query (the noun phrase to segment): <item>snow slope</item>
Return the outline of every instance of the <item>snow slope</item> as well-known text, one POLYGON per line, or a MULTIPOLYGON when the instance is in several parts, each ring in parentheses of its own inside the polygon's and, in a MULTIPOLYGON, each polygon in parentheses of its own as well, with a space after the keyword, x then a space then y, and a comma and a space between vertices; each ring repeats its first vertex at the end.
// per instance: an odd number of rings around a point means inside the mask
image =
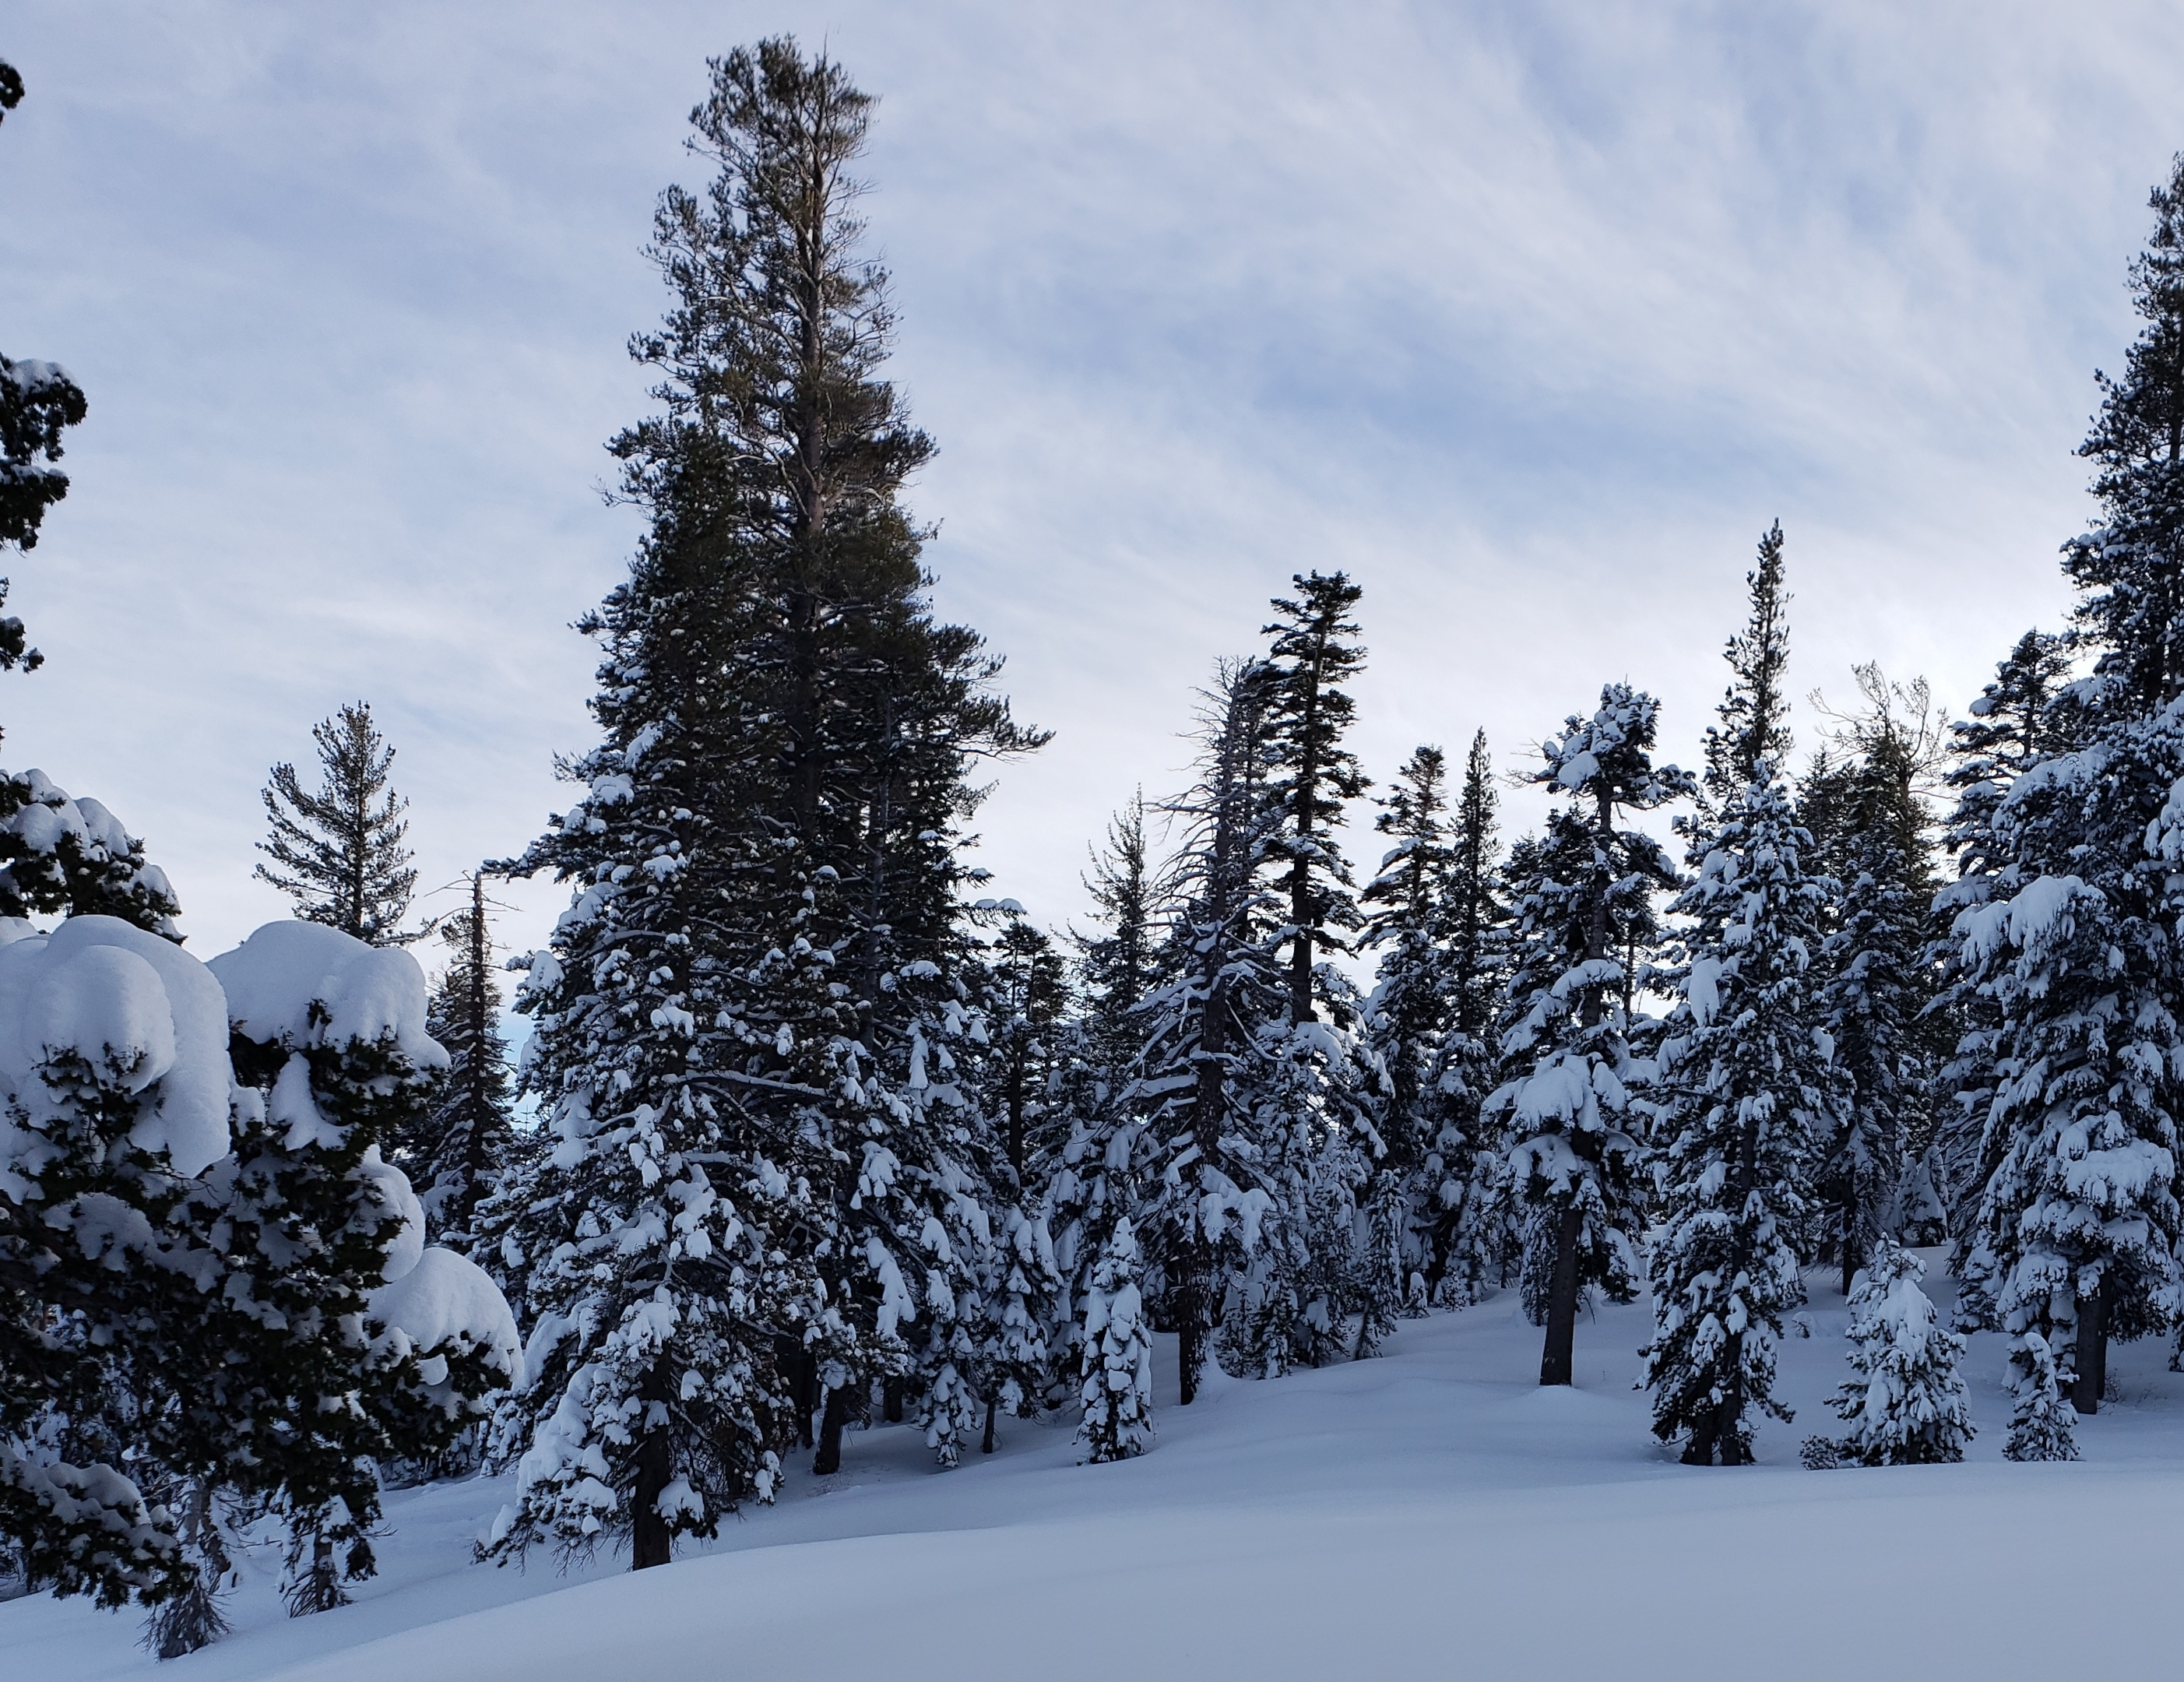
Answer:
MULTIPOLYGON (((1812 1273, 1811 1338, 1785 1347, 1780 1392, 1799 1418, 1761 1431, 1758 1468, 1685 1469, 1651 1440, 1637 1378, 1645 1309, 1607 1309, 1579 1326, 1577 1390, 1537 1389, 1538 1339, 1507 1294, 1471 1311, 1405 1324, 1384 1359, 1263 1383, 1220 1381, 1188 1412, 1163 1405, 1152 1452, 1119 1466, 1077 1466, 1067 1426, 1014 1425, 998 1455, 939 1474, 914 1431, 889 1427, 853 1436, 832 1488, 796 1470, 779 1506, 737 1523, 714 1549, 634 1576, 607 1560, 565 1578, 542 1558, 526 1573, 467 1564, 467 1540, 506 1495, 503 1483, 485 1479, 393 1495, 383 1573, 344 1610, 290 1621, 273 1596, 278 1558, 254 1560, 231 1609, 238 1633, 207 1651, 160 1667, 134 1646, 138 1618, 38 1598, 0 1605, 0 1676, 23 1682, 162 1674, 177 1682, 276 1678, 315 1682, 727 1677, 1316 1678, 1417 1674, 1551 1678, 2034 1678, 2080 1668, 2163 1674, 2176 1640, 2169 1602, 2184 1562, 2184 1377, 2167 1373, 2164 1345, 2125 1345, 2111 1359, 2121 1400, 2080 1427, 2082 1464, 2021 1468, 2002 1462, 2001 1339, 1976 1337, 1967 1365, 1981 1434, 1964 1466, 1808 1473, 1795 1462, 1804 1434, 1836 1429, 1821 1401, 1847 1371, 1842 1300, 1812 1273)), ((1936 1298, 1948 1289, 1929 1251, 1936 1298)))

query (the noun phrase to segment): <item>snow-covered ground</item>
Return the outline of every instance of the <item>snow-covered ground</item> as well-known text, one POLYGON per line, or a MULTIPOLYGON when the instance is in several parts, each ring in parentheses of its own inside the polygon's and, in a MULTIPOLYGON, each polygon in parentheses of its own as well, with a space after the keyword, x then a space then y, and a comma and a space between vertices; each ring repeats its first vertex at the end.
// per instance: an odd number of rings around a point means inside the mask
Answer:
MULTIPOLYGON (((2166 1674, 2177 1644, 2173 1600, 2184 1566, 2184 1377, 2166 1371, 2166 1344, 2123 1345, 2110 1358, 2118 1400, 2080 1425, 2081 1464, 2022 1467, 2003 1462, 2000 1339, 1975 1338, 1966 1367, 1981 1434, 1964 1466, 1808 1473, 1796 1462, 1803 1436, 1836 1429, 1822 1401, 1847 1370, 1842 1299, 1814 1273, 1808 1339, 1784 1347, 1781 1392, 1798 1419, 1763 1430, 1757 1468, 1686 1469, 1651 1440, 1635 1351, 1647 1329, 1644 1307, 1608 1308, 1580 1323, 1576 1390, 1537 1389, 1539 1338, 1507 1294, 1470 1311, 1406 1323, 1385 1358, 1263 1383, 1220 1380, 1190 1411, 1162 1406, 1153 1452, 1121 1466, 1077 1466, 1068 1427, 1015 1423, 998 1455, 936 1473, 913 1430, 885 1427, 850 1438, 843 1473, 822 1484, 798 1469, 778 1506, 733 1523, 717 1546, 640 1575, 605 1560, 565 1576, 542 1557, 526 1573, 469 1563, 468 1541, 506 1494, 493 1479, 394 1495, 381 1573, 345 1610, 292 1621, 277 1606, 277 1558, 248 1562, 225 1643, 162 1667, 136 1646, 140 1616, 34 1597, 0 1605, 0 1675, 13 1682, 82 1682, 157 1672, 176 1682, 274 1678, 408 1682, 710 1678, 1345 1679, 1393 1675, 1609 1679, 2048 1677, 2067 1673, 2166 1674)), ((1945 1299, 1936 1255, 1928 1283, 1945 1299)))

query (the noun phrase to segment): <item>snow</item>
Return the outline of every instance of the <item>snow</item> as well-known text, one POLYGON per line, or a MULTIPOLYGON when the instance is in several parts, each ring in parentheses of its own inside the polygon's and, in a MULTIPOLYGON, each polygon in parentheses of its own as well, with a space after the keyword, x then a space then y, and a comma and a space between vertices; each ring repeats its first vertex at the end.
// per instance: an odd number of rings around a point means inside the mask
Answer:
POLYGON ((397 1278, 389 1262, 390 1282, 372 1293, 369 1303, 370 1314, 383 1323, 399 1328, 421 1353, 462 1344, 490 1350, 490 1363, 520 1384, 523 1354, 514 1317, 500 1290, 479 1267, 454 1252, 436 1246, 424 1249, 397 1278))
MULTIPOLYGON (((1123 1676, 1283 1679, 1388 1675, 1652 1679, 2036 1676, 2083 1667, 2086 1630, 2077 1618, 2025 1615, 2029 1581, 2044 1606, 2098 1606, 2098 1668, 2159 1675, 2173 1662, 2172 1588, 2184 1557, 2173 1518, 2184 1498, 2184 1378, 2167 1373, 2163 1339, 2119 1346, 2111 1359, 2123 1400, 2078 1424, 2083 1463, 2025 1467, 1999 1459, 2008 1413, 1999 1335, 1975 1336, 1964 1367, 1979 1432, 1963 1465, 1803 1471, 1799 1440, 1833 1423, 1824 1400, 1847 1373, 1845 1303, 1819 1273, 1807 1275, 1813 1338, 1784 1344, 1778 1392, 1799 1417, 1762 1429, 1756 1468, 1685 1468, 1651 1439, 1636 1351, 1652 1330, 1649 1306, 1605 1307, 1580 1321, 1576 1389, 1538 1389, 1539 1339, 1507 1291, 1471 1310, 1402 1324, 1384 1358, 1252 1384, 1218 1377, 1190 1410, 1174 1406, 1173 1339, 1157 1339, 1157 1434, 1145 1456, 1113 1465, 1078 1466, 1072 1423, 1005 1423, 1001 1452, 937 1473, 916 1426, 852 1433, 842 1474, 820 1481, 794 1456, 779 1506, 729 1520, 719 1543, 641 1574, 607 1557, 561 1575, 543 1561, 528 1573, 471 1564, 471 1543, 512 1492, 512 1479, 447 1484, 391 1495, 381 1572, 346 1609, 290 1620, 277 1604, 278 1548, 247 1551, 229 1640, 167 1668, 136 1646, 140 1618, 36 1597, 0 1605, 0 1675, 84 1682, 170 1675, 204 1682, 540 1682, 605 1678, 939 1676, 962 1668, 967 1607, 975 1610, 978 1651, 1028 1655, 1019 1668, 1056 1682, 1123 1676), (1703 1583, 1706 1617, 1672 1617, 1703 1583), (2028 1569, 2028 1539, 2056 1540, 2028 1569)), ((1946 1313, 1948 1284, 1929 1250, 1929 1282, 1946 1313)))
POLYGON ((227 1009, 220 984, 209 967, 171 942, 110 916, 86 916, 65 919, 50 935, 21 935, 0 946, 0 1086, 20 1094, 52 1050, 75 1049, 97 1061, 110 1050, 124 1065, 137 1059, 127 1089, 148 1093, 151 1102, 131 1133, 132 1141, 147 1150, 165 1150, 177 1172, 193 1175, 227 1152, 230 1139, 227 1009))
POLYGON ((335 928, 298 920, 265 925, 237 948, 211 960, 209 966, 226 989, 231 1020, 249 1039, 297 1048, 393 1039, 401 1054, 421 1067, 446 1067, 447 1055, 426 1032, 426 989, 423 970, 405 950, 372 947, 335 928), (313 1021, 315 1003, 324 1020, 313 1021))

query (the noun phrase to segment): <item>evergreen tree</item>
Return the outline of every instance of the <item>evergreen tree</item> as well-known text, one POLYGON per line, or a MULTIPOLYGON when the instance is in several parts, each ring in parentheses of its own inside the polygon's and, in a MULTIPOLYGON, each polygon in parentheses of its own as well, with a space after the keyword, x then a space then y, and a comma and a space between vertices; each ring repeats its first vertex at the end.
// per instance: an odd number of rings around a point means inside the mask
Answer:
POLYGON ((1344 574, 1295 576, 1295 600, 1276 598, 1272 604, 1279 617, 1264 629, 1271 642, 1265 664, 1270 777, 1266 792, 1283 820, 1268 843, 1270 858, 1284 861, 1289 910, 1288 965, 1290 1019, 1298 1023, 1315 1019, 1315 954, 1346 950, 1340 933, 1358 925, 1351 870, 1329 832, 1343 822, 1343 802, 1360 797, 1368 785, 1357 760, 1342 739, 1355 716, 1355 702, 1336 686, 1362 671, 1366 655, 1355 642, 1359 628, 1349 616, 1363 593, 1344 574))
POLYGON ((1630 1044, 1624 935, 1651 917, 1651 894, 1678 879, 1660 844, 1644 833, 1618 827, 1623 814, 1652 810, 1694 792, 1690 774, 1652 762, 1658 707, 1653 698, 1619 683, 1607 685, 1593 716, 1568 718, 1563 734, 1544 744, 1545 765, 1533 780, 1569 797, 1512 884, 1518 922, 1516 966, 1500 1036, 1506 1078, 1486 1106, 1512 1130, 1511 1172, 1538 1240, 1534 1251, 1552 1259, 1540 1292, 1546 1328, 1540 1383, 1569 1384, 1576 1312, 1582 1292, 1596 1286, 1615 1300, 1630 1300, 1639 1284, 1636 1245, 1642 1227, 1642 1145, 1630 1106, 1636 1070, 1630 1044))
POLYGON ((1152 1351, 1138 1282, 1139 1251, 1128 1217, 1118 1220, 1103 1248, 1085 1307, 1082 1390, 1084 1413, 1079 1432, 1089 1462, 1103 1463, 1135 1456, 1149 1446, 1151 1432, 1152 1351))
POLYGON ((716 59, 691 145, 717 168, 703 194, 671 187, 660 203, 653 252, 673 297, 662 329, 632 342, 664 410, 617 438, 626 494, 651 517, 632 575, 587 625, 606 645, 594 710, 607 740, 572 769, 588 793, 515 868, 572 880, 577 900, 522 994, 539 1023, 525 1079, 553 1109, 562 1143, 545 1164, 497 1198, 492 1227, 537 1316, 560 1334, 534 1379, 530 1417, 504 1420, 506 1453, 530 1435, 524 1490, 491 1548, 504 1555, 546 1539, 566 1549, 627 1534, 638 1567, 665 1562, 677 1534, 706 1534, 737 1501, 771 1495, 780 1452, 821 1412, 815 1470, 830 1473, 874 1383, 919 1383, 919 1417, 944 1458, 976 1424, 995 1151, 966 1055, 987 1038, 963 886, 972 760, 1025 752, 1045 738, 1011 721, 976 632, 932 619, 917 529, 898 503, 903 479, 932 453, 879 371, 893 331, 884 272, 861 257, 851 167, 864 147, 871 103, 834 62, 777 38, 716 59))
POLYGON ((1070 1001, 1067 966, 1050 937, 1011 911, 989 949, 986 1008, 989 1047, 985 1061, 989 1111, 1000 1126, 1010 1178, 1020 1194, 1035 1198, 1034 1153, 1050 1154, 1061 1141, 1048 1137, 1053 1087, 1058 1080, 1062 1030, 1070 1001))
POLYGON ((1932 1304, 1918 1284, 1925 1268, 1919 1258, 1885 1235, 1876 1240, 1850 1295, 1852 1376, 1830 1398, 1830 1406, 1852 1429, 1841 1440, 1809 1439, 1803 1453, 1808 1465, 1892 1465, 1953 1463, 1963 1460, 1964 1445, 1975 1434, 1966 1390, 1958 1371, 1965 1340, 1940 1324, 1932 1304))
MULTIPOLYGON (((1958 876, 1937 892, 1932 914, 1942 930, 1926 954, 1936 973, 1936 1016, 1958 1033, 1953 1053, 1937 1070, 1936 1083, 1950 1098, 1937 1120, 1930 1171, 1954 1242, 1952 1270, 1963 1274, 1988 1167, 1981 1156, 1999 1016, 1958 961, 1961 950, 1946 931, 1957 911, 2013 894, 2022 884, 2003 837, 1995 827, 1995 814, 2018 779, 2047 756, 2070 746, 2059 715, 2071 670, 2067 638, 2028 630, 1997 667, 1997 674, 1952 727, 1953 763, 1945 779, 1958 799, 1944 833, 1944 846, 1954 857, 1958 876)), ((1959 1294, 1960 1317, 1969 1328, 1986 1323, 1986 1311, 1959 1294)))
POLYGON ((1721 722, 1708 728, 1705 741, 1706 769, 1702 782, 1704 801, 1710 810, 1728 813, 1739 810, 1761 759, 1780 766, 1794 744, 1787 723, 1789 699, 1786 682, 1788 651, 1787 610, 1791 599, 1786 589, 1785 537, 1778 520, 1759 542, 1756 567, 1746 576, 1750 607, 1745 629, 1730 640, 1724 653, 1733 675, 1718 712, 1721 722))
POLYGON ((1448 881, 1441 915, 1448 1012, 1434 1085, 1440 1098, 1440 1125, 1426 1159, 1434 1220, 1427 1248, 1429 1295, 1460 1304, 1470 1301, 1484 1289, 1490 1275, 1502 1284, 1518 1239, 1510 1219, 1506 1145, 1483 1109, 1500 1057, 1496 1023, 1507 988, 1508 919, 1499 865, 1496 792, 1484 730, 1474 734, 1457 803, 1448 881))
POLYGON ((420 938, 423 930, 401 931, 417 878, 405 841, 407 802, 387 786, 395 752, 375 727, 368 704, 359 701, 313 727, 322 775, 317 792, 305 792, 292 764, 275 765, 262 795, 270 828, 270 839, 258 844, 270 862, 260 861, 254 874, 292 897, 297 917, 332 927, 372 944, 404 944, 420 938))
POLYGON ((1282 922, 1262 871, 1279 820, 1266 794, 1268 693, 1262 665, 1233 661, 1218 668, 1201 720, 1196 784, 1168 809, 1189 825, 1176 868, 1176 904, 1167 938, 1164 981, 1147 999, 1148 1040, 1128 1100, 1148 1131, 1141 1221, 1160 1274, 1166 1319, 1178 1332, 1181 1403, 1195 1400, 1216 1315, 1261 1244, 1267 1214, 1278 1200, 1286 1165, 1262 1150, 1252 1134, 1270 1028, 1286 1028, 1290 997, 1276 954, 1282 922))
POLYGON ((1836 1047, 1836 1062, 1852 1083, 1852 1100, 1819 1166, 1819 1195, 1834 1206, 1845 1296, 1870 1245, 1900 1224, 1907 1166, 1931 1138, 1928 1097, 1941 1056, 1946 1016, 1933 1011, 1939 981, 1927 953, 1929 911, 1935 889, 1927 811, 1918 788, 1938 755, 1939 732, 1923 681, 1907 686, 1890 684, 1875 666, 1856 670, 1867 706, 1847 721, 1838 739, 1849 755, 1839 764, 1818 767, 1804 791, 1804 811, 1821 836, 1820 860, 1841 883, 1825 950, 1825 1021, 1836 1047))
MULTIPOLYGON (((63 456, 64 429, 82 423, 87 412, 86 398, 65 370, 53 362, 0 356, 0 547, 28 550, 36 545, 45 513, 67 493, 70 480, 57 464, 63 456)), ((26 630, 19 616, 0 616, 0 670, 35 670, 42 661, 38 651, 28 647, 26 630)), ((0 60, 0 118, 20 104, 25 88, 19 72, 0 60)), ((0 577, 0 604, 5 602, 8 581, 0 577)))
POLYGON ((499 1026, 504 998, 494 969, 482 871, 471 873, 470 906, 440 922, 439 932, 448 950, 448 967, 432 994, 427 1017, 428 1033, 449 1054, 447 1068, 435 1072, 421 1129, 401 1143, 398 1159, 417 1186, 433 1234, 460 1252, 468 1254, 478 1205, 489 1193, 515 1144, 508 1055, 499 1026))
POLYGON ((1439 1152, 1452 1096, 1442 1088, 1440 1067, 1453 1000, 1447 977, 1448 956, 1440 945, 1452 859, 1446 828, 1446 758, 1438 748, 1421 745, 1399 771, 1375 826, 1395 842, 1360 900, 1371 909, 1360 944, 1384 949, 1366 1015, 1366 1040, 1385 1081, 1379 1129, 1386 1153, 1377 1167, 1384 1195, 1393 1202, 1396 1243, 1407 1302, 1423 1302, 1446 1269, 1445 1257, 1430 1253, 1430 1235, 1441 1216, 1445 1162, 1428 1179, 1427 1162, 1439 1152))
POLYGON ((1103 1253, 1118 1223, 1137 1208, 1145 1142, 1144 1123, 1128 1101, 1147 1023, 1141 1008, 1159 983, 1155 922, 1159 886, 1150 864, 1141 794, 1111 821, 1106 847, 1095 853, 1086 883, 1097 910, 1102 932, 1078 936, 1080 1010, 1061 1074, 1060 1101, 1068 1130, 1046 1180, 1042 1208, 1052 1239, 1059 1284, 1050 1345, 1053 1369, 1047 1392, 1057 1405, 1081 1389, 1084 1311, 1103 1253))
POLYGON ((1723 815, 1697 878, 1674 907, 1693 921, 1678 1008, 1669 1022, 1659 1077, 1661 1224, 1649 1259, 1656 1325, 1645 1380, 1654 1393, 1654 1433, 1664 1441, 1683 1438, 1685 1464, 1749 1464, 1757 1416, 1791 1417, 1771 1393, 1783 1314, 1803 1295, 1793 1237, 1801 1224, 1814 1141, 1832 1133, 1842 1106, 1842 1077, 1830 1064, 1811 965, 1820 944, 1819 923, 1832 884, 1811 875, 1804 860, 1811 847, 1771 762, 1762 758, 1740 810, 1723 815))
POLYGON ((180 944, 183 938, 175 922, 181 910, 165 872, 146 859, 144 847, 102 803, 87 797, 74 799, 39 771, 0 774, 0 919, 26 920, 34 915, 109 916, 180 944))
POLYGON ((2016 1411, 2006 1452, 2014 1458, 2067 1457, 2070 1421, 2053 1398, 2066 1393, 2080 1412, 2098 1408, 2109 1339, 2162 1330, 2177 1319, 2176 1126, 2184 1049, 2173 1006, 2184 988, 2175 930, 2176 834, 2170 794, 2184 769, 2184 663, 2176 647, 2184 506, 2184 159, 2153 196, 2156 232, 2130 273, 2134 306, 2145 323, 2121 379, 2102 378, 2103 405, 2081 453, 2096 460, 2102 522, 2065 547, 2064 569, 2081 590, 2077 641, 2097 653, 2093 675, 2044 710, 2070 745, 2021 771, 1986 818, 1993 862, 1985 894, 1955 914, 1961 983, 1978 993, 1993 1025, 1978 1024, 1986 1074, 1965 1083, 1986 1091, 1979 1217, 1964 1258, 1967 1300, 1990 1311, 2008 1334, 2016 1411))

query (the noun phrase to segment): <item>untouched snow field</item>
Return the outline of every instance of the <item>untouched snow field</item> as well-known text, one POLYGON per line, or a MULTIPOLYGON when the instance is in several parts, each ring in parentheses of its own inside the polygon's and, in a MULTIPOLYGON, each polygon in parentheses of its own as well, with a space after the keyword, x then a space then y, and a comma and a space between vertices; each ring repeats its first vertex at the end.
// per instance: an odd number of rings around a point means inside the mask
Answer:
MULTIPOLYGON (((1536 1387, 1540 1340, 1508 1292, 1469 1311, 1404 1323, 1384 1358, 1260 1383, 1218 1379, 1190 1410, 1162 1406, 1152 1452, 1117 1467, 1077 1466, 1069 1425, 1006 1424, 1001 1451, 939 1473, 909 1427, 852 1434, 842 1473, 822 1484, 800 1454, 779 1506, 731 1521, 718 1545, 639 1575, 608 1559, 563 1576, 543 1557, 526 1573, 471 1564, 468 1541, 505 1498, 504 1481, 483 1479, 393 1495, 381 1572, 349 1608, 299 1620, 281 1615, 273 1553, 247 1561, 226 1642, 163 1666, 136 1646, 142 1618, 36 1596, 0 1605, 0 1675, 11 1682, 80 1682, 158 1674, 177 1682, 281 1678, 299 1682, 615 1682, 727 1678, 1312 1679, 1417 1675, 1592 1679, 2036 1678, 2073 1672, 2167 1674, 2176 1641, 2173 1599, 2184 1561, 2184 1377, 2167 1372, 2165 1341, 2119 1346, 2110 1359, 2118 1399, 2079 1428, 2081 1464, 2019 1467, 2002 1461, 2001 1339, 1976 1337, 1965 1365, 1981 1434, 1962 1467, 1804 1471, 1795 1456, 1803 1436, 1839 1429, 1822 1401, 1847 1372, 1844 1304, 1825 1273, 1808 1274, 1810 1338, 1785 1344, 1780 1392, 1798 1418, 1763 1429, 1754 1468, 1683 1468, 1651 1437, 1636 1351, 1649 1327, 1642 1303, 1580 1321, 1575 1390, 1536 1387)), ((1162 1339, 1162 1401, 1173 1404, 1173 1339, 1162 1339)), ((1927 1252, 1930 1294, 1947 1308, 1938 1252, 1927 1252)))

